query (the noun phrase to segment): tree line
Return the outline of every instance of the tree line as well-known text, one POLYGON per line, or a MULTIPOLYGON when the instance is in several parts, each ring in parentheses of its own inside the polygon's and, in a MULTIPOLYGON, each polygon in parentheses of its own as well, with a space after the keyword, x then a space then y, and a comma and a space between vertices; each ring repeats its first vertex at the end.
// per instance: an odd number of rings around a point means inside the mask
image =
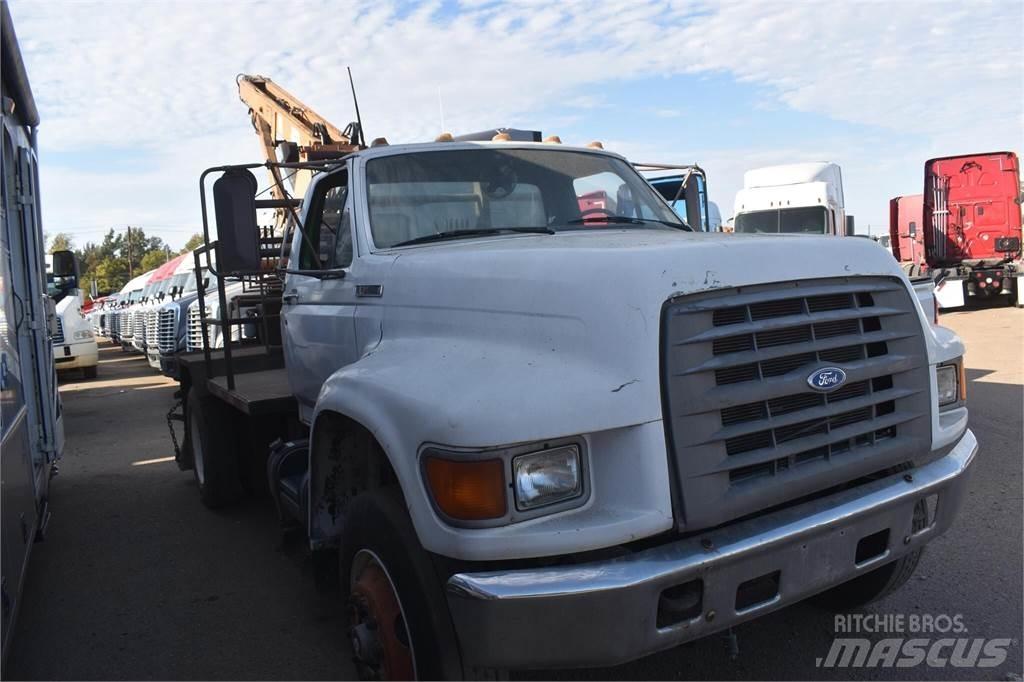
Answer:
POLYGON ((143 229, 133 227, 130 231, 130 243, 127 231, 117 231, 110 229, 99 243, 87 242, 80 248, 75 248, 72 236, 63 232, 55 234, 48 242, 48 254, 60 250, 72 250, 80 263, 80 288, 87 294, 91 293, 93 281, 101 296, 118 291, 129 281, 130 275, 137 276, 164 264, 169 259, 192 250, 203 243, 202 236, 195 233, 187 242, 181 251, 171 250, 159 236, 148 236, 143 229))

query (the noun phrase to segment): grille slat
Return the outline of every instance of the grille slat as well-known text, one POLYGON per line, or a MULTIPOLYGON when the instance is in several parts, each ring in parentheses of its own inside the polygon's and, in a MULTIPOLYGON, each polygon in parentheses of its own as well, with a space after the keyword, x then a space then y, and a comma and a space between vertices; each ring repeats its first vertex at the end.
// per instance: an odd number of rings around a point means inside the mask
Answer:
POLYGON ((850 411, 916 395, 919 391, 908 389, 893 389, 869 395, 866 390, 863 395, 836 400, 833 393, 826 398, 823 394, 809 392, 775 399, 765 402, 750 403, 722 409, 723 427, 715 432, 707 439, 687 441, 688 444, 694 445, 740 437, 760 430, 785 429, 808 420, 828 420, 850 411), (751 415, 756 413, 763 415, 760 420, 752 419, 735 420, 728 424, 724 424, 727 411, 730 415, 737 414, 751 415))
POLYGON ((698 293, 669 301, 663 319, 664 375, 668 433, 681 487, 680 528, 692 529, 708 527, 878 471, 910 458, 929 442, 928 363, 915 305, 902 282, 894 278, 864 277, 773 284, 698 293), (807 383, 812 372, 832 365, 846 372, 846 383, 830 393, 817 391, 807 383), (743 495, 729 494, 733 485, 743 485, 743 495))
MULTIPOLYGON (((828 311, 817 313, 796 315, 753 322, 746 322, 728 325, 715 326, 702 330, 695 330, 688 335, 675 341, 679 345, 707 342, 736 335, 762 332, 794 326, 813 324, 820 324, 851 319, 880 318, 907 315, 906 311, 888 307, 874 307, 846 310, 828 311)), ((716 311, 712 316, 716 316, 726 311, 716 311)))
MULTIPOLYGON (((863 347, 869 343, 893 341, 909 338, 908 334, 885 331, 880 331, 847 337, 837 337, 785 347, 777 347, 733 353, 712 355, 705 361, 683 370, 680 374, 694 374, 710 370, 751 363, 756 360, 764 361, 787 357, 796 354, 812 352, 823 354, 836 352, 841 356, 852 353, 851 348, 859 349, 859 354, 862 359, 865 355, 863 347)), ((836 355, 819 358, 827 361, 840 362, 855 359, 847 356, 832 360, 828 359, 836 355)))
POLYGON ((702 300, 680 301, 677 313, 684 315, 696 312, 733 308, 781 298, 810 297, 833 294, 849 293, 852 287, 857 290, 856 297, 861 307, 867 307, 861 300, 864 295, 870 296, 877 292, 890 292, 904 297, 906 293, 902 283, 897 280, 881 280, 873 282, 858 282, 854 284, 847 282, 817 285, 801 283, 797 286, 770 285, 743 293, 736 291, 728 296, 709 297, 702 300))
POLYGON ((64 331, 62 321, 59 316, 56 319, 57 333, 53 336, 52 341, 53 344, 64 344, 65 338, 64 331))
MULTIPOLYGON (((722 382, 702 393, 700 401, 685 405, 678 414, 695 414, 716 411, 720 408, 762 400, 809 390, 804 373, 791 372, 785 376, 767 376, 771 381, 756 380, 750 381, 737 381, 729 385, 722 382)), ((841 365, 848 375, 848 381, 854 382, 912 370, 927 366, 926 358, 915 356, 889 354, 841 365)), ((829 363, 811 363, 806 366, 808 372, 814 367, 823 366, 829 363)), ((715 371, 716 376, 721 373, 731 371, 736 368, 715 371)))
POLYGON ((792 456, 810 449, 829 446, 835 442, 844 442, 865 435, 871 436, 874 432, 891 427, 897 427, 914 419, 924 416, 921 412, 895 412, 868 421, 841 426, 832 429, 827 433, 816 433, 807 437, 797 438, 773 447, 767 447, 730 455, 717 467, 717 471, 727 471, 740 467, 792 456))

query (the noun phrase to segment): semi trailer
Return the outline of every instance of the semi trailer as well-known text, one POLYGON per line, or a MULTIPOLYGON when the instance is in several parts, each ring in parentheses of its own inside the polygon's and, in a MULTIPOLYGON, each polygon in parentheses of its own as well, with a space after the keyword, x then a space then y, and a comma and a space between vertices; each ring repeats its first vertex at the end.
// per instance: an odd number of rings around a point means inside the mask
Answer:
MULTIPOLYGON (((0 3, 0 59, 3 65, 0 92, 0 135, 2 139, 0 238, 0 482, 0 554, 2 615, 0 621, 0 671, 8 657, 14 625, 19 612, 33 544, 45 537, 50 517, 50 482, 64 447, 62 411, 57 385, 52 337, 58 329, 54 301, 46 295, 45 243, 41 224, 37 145, 39 118, 7 3, 0 3)), ((67 259, 59 256, 52 271, 57 277, 75 274, 67 259)))
POLYGON ((1015 153, 1006 151, 936 158, 925 162, 922 218, 925 258, 936 279, 935 294, 941 308, 961 307, 970 299, 1001 299, 1019 306, 1024 305, 1024 264, 1022 260, 1022 196, 1019 161, 1015 153))
MULTIPOLYGON (((203 504, 223 508, 251 491, 269 491, 284 527, 305 537, 322 589, 341 589, 351 645, 361 676, 380 679, 466 677, 510 669, 612 665, 720 631, 811 596, 830 608, 849 609, 889 594, 912 576, 924 545, 950 528, 960 508, 978 445, 968 425, 962 343, 951 330, 935 325, 894 258, 868 240, 695 233, 624 157, 599 149, 514 141, 365 146, 350 139, 341 158, 210 168, 200 179, 205 242, 194 257, 218 279, 197 298, 202 350, 177 357, 186 436, 176 460, 193 474, 203 504), (258 199, 253 169, 310 172, 305 196, 258 199), (275 245, 257 226, 257 210, 282 205, 295 211, 275 245), (255 299, 249 315, 232 313, 226 290, 245 285, 255 299), (222 330, 223 348, 213 349, 208 332, 249 326, 262 331, 249 344, 222 330), (614 211, 585 201, 599 179, 618 200, 614 211)), ((822 181, 823 202, 798 223, 823 236, 843 228, 841 204, 822 181)), ((768 206, 778 233, 785 207, 768 206)))

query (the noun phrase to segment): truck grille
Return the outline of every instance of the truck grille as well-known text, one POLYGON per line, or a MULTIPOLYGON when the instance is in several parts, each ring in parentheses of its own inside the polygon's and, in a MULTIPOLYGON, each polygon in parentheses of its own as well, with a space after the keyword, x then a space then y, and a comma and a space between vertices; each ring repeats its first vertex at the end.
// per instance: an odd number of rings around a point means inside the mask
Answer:
POLYGON ((63 326, 62 321, 59 316, 56 319, 56 325, 57 329, 56 333, 53 337, 52 342, 54 344, 63 344, 65 340, 63 326))
POLYGON ((134 311, 126 311, 121 315, 120 322, 120 336, 122 340, 132 339, 132 319, 134 315, 134 311))
POLYGON ((663 323, 663 384, 667 429, 681 495, 681 525, 689 530, 711 526, 853 480, 927 453, 930 445, 928 364, 916 308, 902 281, 886 278, 856 278, 782 283, 707 292, 672 299, 665 305, 663 323), (823 393, 809 387, 808 378, 816 369, 832 366, 844 369, 848 380, 838 389, 823 393))
POLYGON ((145 333, 146 331, 146 311, 137 311, 132 313, 132 335, 134 339, 138 339, 140 342, 144 343, 146 339, 145 333))
POLYGON ((157 345, 160 353, 165 354, 174 354, 177 350, 177 321, 179 312, 177 307, 166 309, 160 311, 158 320, 157 345))
POLYGON ((157 347, 159 313, 156 309, 145 312, 145 342, 148 349, 157 347))
POLYGON ((203 342, 201 326, 201 317, 199 307, 190 307, 188 311, 187 330, 186 342, 187 350, 192 351, 203 349, 203 342))

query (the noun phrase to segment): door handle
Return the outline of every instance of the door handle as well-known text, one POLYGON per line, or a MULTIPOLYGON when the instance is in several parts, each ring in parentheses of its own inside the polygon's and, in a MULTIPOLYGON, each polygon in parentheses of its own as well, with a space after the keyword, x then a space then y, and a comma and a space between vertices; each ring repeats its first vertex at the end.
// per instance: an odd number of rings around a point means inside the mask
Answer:
POLYGON ((289 292, 282 295, 282 301, 285 303, 293 304, 297 302, 299 298, 298 292, 289 292))

